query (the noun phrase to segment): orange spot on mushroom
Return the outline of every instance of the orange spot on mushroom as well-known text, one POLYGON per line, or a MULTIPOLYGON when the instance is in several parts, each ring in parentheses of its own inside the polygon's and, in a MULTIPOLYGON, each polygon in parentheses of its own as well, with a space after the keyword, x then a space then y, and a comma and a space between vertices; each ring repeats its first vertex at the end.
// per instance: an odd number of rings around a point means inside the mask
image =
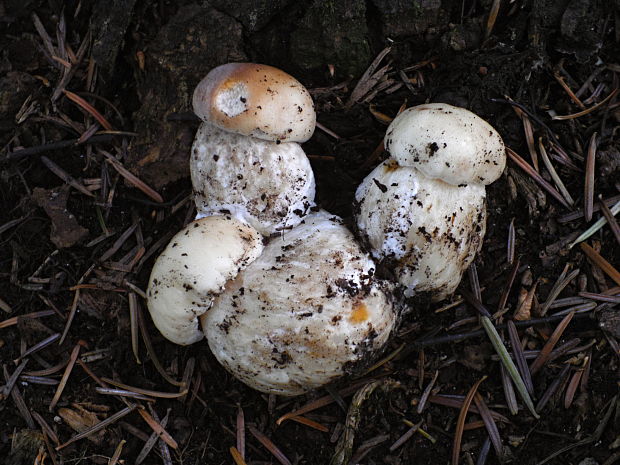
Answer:
POLYGON ((355 324, 362 323, 369 318, 369 312, 367 306, 363 303, 356 303, 353 308, 350 316, 349 317, 349 321, 355 324))

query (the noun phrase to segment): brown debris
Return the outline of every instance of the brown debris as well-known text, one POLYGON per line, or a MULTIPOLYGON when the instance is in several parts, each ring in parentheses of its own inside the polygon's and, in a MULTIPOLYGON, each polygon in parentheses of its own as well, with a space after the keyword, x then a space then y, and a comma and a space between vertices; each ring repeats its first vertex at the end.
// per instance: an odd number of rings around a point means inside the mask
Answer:
POLYGON ((67 204, 70 189, 67 184, 59 188, 50 189, 36 188, 33 191, 33 199, 38 206, 43 208, 52 221, 52 228, 50 234, 50 240, 59 248, 66 248, 71 247, 83 240, 88 236, 89 230, 78 224, 76 217, 67 210, 67 204))

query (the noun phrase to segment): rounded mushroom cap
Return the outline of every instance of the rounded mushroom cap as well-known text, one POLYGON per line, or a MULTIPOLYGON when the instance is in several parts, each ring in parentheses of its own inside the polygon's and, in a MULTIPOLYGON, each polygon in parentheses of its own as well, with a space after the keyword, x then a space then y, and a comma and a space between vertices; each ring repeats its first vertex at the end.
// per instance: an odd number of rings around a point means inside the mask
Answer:
POLYGON ((384 141, 385 148, 401 166, 413 166, 428 177, 442 180, 450 184, 457 185, 473 183, 487 185, 499 178, 505 167, 506 159, 503 141, 497 131, 487 122, 468 110, 442 103, 432 103, 409 108, 396 117, 387 129, 384 141))
POLYGON ((147 290, 148 308, 154 323, 164 337, 177 344, 186 345, 194 343, 203 338, 203 334, 199 327, 198 316, 202 314, 211 306, 213 299, 237 273, 258 257, 263 249, 262 236, 252 228, 231 217, 223 216, 211 216, 192 222, 174 236, 166 248, 158 258, 152 270, 147 290))
POLYGON ((193 111, 204 121, 209 122, 224 130, 271 141, 294 142, 306 142, 312 135, 317 121, 311 96, 303 85, 287 73, 271 66, 249 63, 230 63, 213 68, 197 86, 193 95, 193 111))
POLYGON ((315 189, 315 178, 309 161, 298 143, 277 143, 226 132, 208 123, 203 123, 197 132, 190 160, 190 170, 197 208, 200 216, 225 212, 248 223, 262 234, 267 236, 277 231, 296 226, 314 203, 315 189))
POLYGON ((202 317, 202 325, 213 354, 228 371, 252 388, 265 392, 291 396, 300 394, 331 382, 357 363, 370 361, 369 355, 384 345, 396 321, 389 285, 373 278, 375 266, 370 258, 360 250, 352 235, 342 224, 340 219, 323 211, 306 217, 301 225, 277 238, 273 238, 260 257, 246 268, 216 299, 211 310, 202 317))
POLYGON ((407 288, 407 294, 429 292, 434 301, 441 300, 454 292, 460 281, 463 273, 482 246, 486 226, 485 187, 475 184, 460 187, 427 177, 411 167, 399 167, 394 160, 388 159, 372 171, 357 189, 356 198, 358 205, 356 220, 358 228, 367 241, 375 258, 386 261, 388 267, 393 267, 399 282, 407 288))

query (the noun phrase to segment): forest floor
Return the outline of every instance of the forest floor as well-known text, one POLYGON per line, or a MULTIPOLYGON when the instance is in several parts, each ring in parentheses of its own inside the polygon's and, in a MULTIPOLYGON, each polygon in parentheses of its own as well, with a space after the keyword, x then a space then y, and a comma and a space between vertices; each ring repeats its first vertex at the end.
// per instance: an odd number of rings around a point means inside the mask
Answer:
MULTIPOLYGON (((321 127, 304 147, 316 172, 318 205, 352 223, 352 199, 361 179, 386 156, 381 147, 384 130, 400 108, 430 101, 465 106, 493 124, 511 150, 505 175, 487 189, 489 217, 484 247, 451 300, 432 304, 415 298, 384 353, 385 359, 371 371, 294 399, 266 395, 246 387, 221 368, 204 342, 185 348, 166 342, 152 325, 142 297, 152 264, 174 233, 195 216, 184 151, 169 160, 157 150, 157 130, 144 124, 146 100, 158 98, 162 69, 149 68, 154 47, 142 47, 163 28, 176 9, 164 2, 138 2, 111 54, 116 67, 99 70, 92 58, 94 40, 88 28, 107 23, 105 17, 92 18, 71 1, 62 12, 54 2, 25 2, 14 17, 0 0, 0 113, 0 360, 4 373, 0 386, 0 464, 148 463, 205 464, 235 463, 230 447, 245 449, 245 463, 337 464, 336 451, 360 464, 445 464, 456 454, 459 463, 586 464, 610 465, 620 460, 620 404, 617 396, 620 355, 620 229, 607 211, 620 201, 619 9, 598 2, 503 2, 496 20, 490 19, 491 1, 452 14, 442 36, 422 52, 404 40, 373 43, 370 73, 342 76, 337 62, 297 77, 311 90, 321 127), (540 365, 531 376, 537 420, 524 405, 481 327, 477 306, 481 301, 510 351, 540 365), (460 416, 465 397, 477 385, 477 410, 460 416), (611 221, 571 248, 580 234, 606 215, 611 221), (179 167, 180 175, 148 162, 157 157, 179 167), (554 27, 543 21, 559 3, 564 7, 554 27), (150 148, 137 156, 136 142, 148 133, 150 148), (517 344, 512 345, 508 321, 517 322, 517 344), (133 391, 134 398, 118 395, 113 386, 133 391), (304 415, 282 416, 310 404, 304 415), (346 419, 358 413, 359 424, 346 419), (455 435, 462 438, 455 453, 455 435)), ((198 124, 181 104, 159 119, 162 146, 187 146, 198 124)), ((265 57, 246 44, 243 58, 259 61, 265 57)))

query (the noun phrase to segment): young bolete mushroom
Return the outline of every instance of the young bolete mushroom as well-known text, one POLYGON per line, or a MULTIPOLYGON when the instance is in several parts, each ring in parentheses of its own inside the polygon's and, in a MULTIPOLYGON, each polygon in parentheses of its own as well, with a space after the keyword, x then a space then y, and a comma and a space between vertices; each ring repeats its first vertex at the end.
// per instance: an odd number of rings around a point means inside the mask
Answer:
POLYGON ((253 226, 266 236, 298 224, 310 207, 314 206, 315 184, 314 177, 309 161, 298 143, 306 141, 313 134, 316 118, 312 100, 308 92, 296 79, 282 71, 269 66, 249 63, 231 63, 214 68, 196 87, 193 98, 194 111, 204 122, 198 130, 192 149, 190 168, 199 216, 221 213, 229 213, 253 226))
POLYGON ((155 263, 150 276, 147 292, 149 310, 155 325, 165 337, 176 344, 189 345, 205 337, 199 327, 198 317, 209 309, 215 296, 243 269, 260 255, 263 249, 262 236, 251 227, 229 216, 210 216, 191 223, 175 235, 155 263))
POLYGON ((396 322, 396 313, 392 302, 390 285, 374 278, 375 264, 360 248, 351 234, 337 217, 323 211, 307 216, 300 225, 279 237, 272 238, 260 257, 247 266, 215 299, 212 308, 200 318, 212 352, 221 364, 236 377, 251 387, 264 392, 290 396, 300 394, 329 383, 361 363, 372 361, 371 356, 384 346, 396 322))
POLYGON ((441 300, 454 292, 464 272, 481 248, 486 228, 485 186, 498 178, 504 169, 506 161, 503 143, 498 133, 488 123, 467 110, 444 104, 425 104, 405 110, 388 127, 384 143, 391 156, 366 177, 356 192, 356 220, 359 231, 368 243, 375 258, 383 260, 394 270, 397 279, 406 289, 407 296, 417 292, 428 292, 433 300, 441 300))

